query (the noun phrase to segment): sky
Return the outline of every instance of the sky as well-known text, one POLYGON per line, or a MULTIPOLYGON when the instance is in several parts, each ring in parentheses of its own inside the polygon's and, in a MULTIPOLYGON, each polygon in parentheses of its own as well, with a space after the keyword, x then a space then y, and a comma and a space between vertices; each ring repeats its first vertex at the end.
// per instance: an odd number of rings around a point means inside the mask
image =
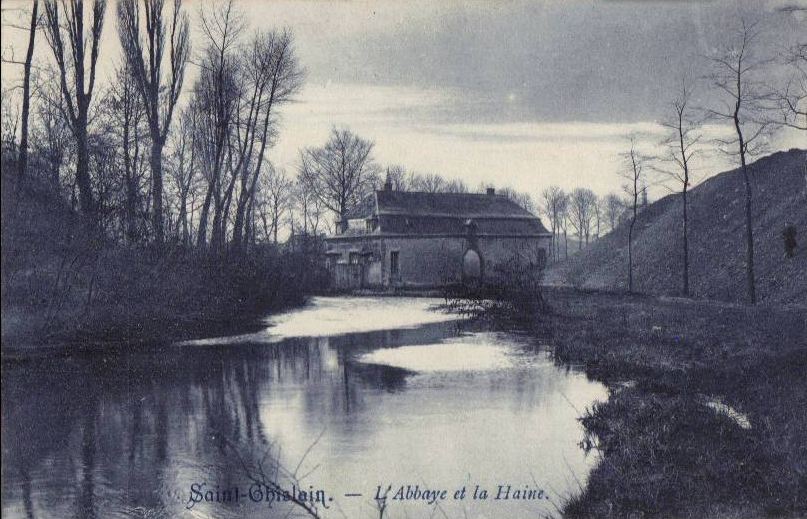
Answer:
MULTIPOLYGON (((773 56, 807 34, 806 12, 786 13, 780 9, 791 4, 807 7, 807 0, 608 1, 385 1, 242 0, 239 4, 251 29, 289 27, 294 33, 296 51, 307 75, 305 84, 296 101, 283 107, 279 139, 268 155, 275 164, 293 174, 300 147, 324 144, 332 126, 347 127, 375 143, 374 156, 382 167, 396 163, 416 172, 433 172, 463 180, 473 188, 482 183, 511 187, 535 195, 552 183, 567 189, 583 186, 602 194, 620 191, 623 162, 619 155, 628 148, 628 135, 635 134, 646 153, 655 153, 664 134, 657 122, 668 114, 675 87, 684 73, 698 80, 706 73, 706 57, 734 38, 741 17, 762 21, 759 55, 773 56)), ((111 2, 101 53, 101 78, 108 80, 120 55, 111 2)), ((728 158, 710 152, 695 163, 696 176, 702 179, 733 166, 728 158)), ((782 132, 771 142, 771 150, 807 146, 804 132, 782 132)), ((722 100, 703 82, 698 82, 695 103, 712 107, 722 100)), ((4 57, 12 47, 19 58, 24 47, 17 36, 3 33, 4 57)), ((195 23, 202 2, 192 0, 184 2, 195 23)), ((3 86, 14 80, 14 70, 3 64, 3 86)), ((651 199, 668 193, 663 186, 652 186, 651 199)), ((718 136, 727 129, 713 126, 707 133, 718 136)), ((189 68, 188 86, 195 72, 189 68)), ((5 0, 2 8, 16 4, 5 0)))

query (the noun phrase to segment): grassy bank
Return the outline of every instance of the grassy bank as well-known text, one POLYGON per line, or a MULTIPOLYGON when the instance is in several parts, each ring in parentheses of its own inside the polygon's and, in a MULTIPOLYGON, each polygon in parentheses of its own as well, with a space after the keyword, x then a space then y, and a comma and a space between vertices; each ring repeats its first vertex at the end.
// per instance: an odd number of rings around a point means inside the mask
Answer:
MULTIPOLYGON (((807 186, 805 182, 807 150, 779 152, 761 158, 749 166, 752 184, 756 288, 759 301, 771 304, 807 301, 807 186), (782 232, 789 227, 796 230, 795 249, 787 255, 782 232)), ((744 190, 741 170, 735 169, 710 178, 692 188, 688 196, 689 278, 690 292, 695 297, 734 302, 747 302, 745 259, 744 190)), ((670 194, 642 208, 639 212, 633 234, 634 291, 660 295, 677 295, 682 293, 682 203, 680 194, 670 194)), ((547 282, 592 289, 626 290, 628 279, 628 237, 630 226, 629 219, 566 261, 548 265, 547 282)))
POLYGON ((28 182, 20 186, 4 173, 2 235, 2 339, 4 353, 46 345, 175 340, 211 333, 225 333, 271 311, 302 304, 306 295, 324 288, 326 280, 316 254, 306 254, 269 244, 251 246, 248 250, 213 251, 175 243, 161 245, 129 244, 110 238, 111 231, 87 224, 65 201, 57 189, 43 182, 28 182))
POLYGON ((6 279, 3 294, 3 343, 6 348, 22 348, 61 343, 147 342, 176 340, 208 333, 221 333, 242 326, 269 312, 302 304, 306 296, 321 287, 322 279, 312 259, 300 254, 265 248, 237 254, 213 254, 176 247, 158 252, 146 249, 136 250, 111 247, 93 251, 81 251, 88 259, 75 261, 75 251, 66 252, 69 258, 54 256, 19 271, 6 279))
POLYGON ((599 461, 581 495, 568 502, 563 510, 568 517, 802 517, 807 515, 807 397, 807 311, 802 308, 747 307, 636 296, 556 290, 547 294, 554 313, 538 326, 550 337, 558 362, 583 365, 589 375, 608 384, 612 394, 608 401, 586 411, 582 420, 589 437, 585 445, 599 461))

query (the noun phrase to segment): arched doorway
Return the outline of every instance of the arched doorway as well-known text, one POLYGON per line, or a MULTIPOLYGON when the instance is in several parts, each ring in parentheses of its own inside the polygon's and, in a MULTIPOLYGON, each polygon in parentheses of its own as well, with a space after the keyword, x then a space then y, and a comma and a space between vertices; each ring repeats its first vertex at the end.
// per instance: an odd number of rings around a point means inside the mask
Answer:
POLYGON ((480 280, 482 276, 482 260, 478 252, 472 249, 468 249, 465 253, 463 257, 462 269, 463 275, 463 279, 469 281, 476 280, 480 280))

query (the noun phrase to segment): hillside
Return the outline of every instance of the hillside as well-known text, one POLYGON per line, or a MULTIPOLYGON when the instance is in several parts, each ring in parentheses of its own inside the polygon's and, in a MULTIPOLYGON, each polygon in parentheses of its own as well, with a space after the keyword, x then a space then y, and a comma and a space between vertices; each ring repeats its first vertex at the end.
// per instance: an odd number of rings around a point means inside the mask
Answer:
MULTIPOLYGON (((752 177, 756 273, 758 300, 764 303, 807 303, 807 188, 805 184, 807 150, 793 149, 787 152, 776 152, 749 165, 752 177), (788 259, 784 252, 782 232, 788 223, 797 228, 797 249, 794 257, 788 259)), ((744 190, 741 171, 737 169, 716 175, 692 189, 689 196, 690 290, 693 297, 739 302, 746 301, 744 205, 744 190)), ((652 203, 639 214, 634 232, 634 288, 637 292, 678 296, 681 290, 682 248, 680 195, 672 194, 652 203)), ((546 281, 551 284, 570 284, 585 288, 625 290, 627 286, 627 241, 629 222, 624 222, 613 231, 573 258, 549 267, 546 281)))

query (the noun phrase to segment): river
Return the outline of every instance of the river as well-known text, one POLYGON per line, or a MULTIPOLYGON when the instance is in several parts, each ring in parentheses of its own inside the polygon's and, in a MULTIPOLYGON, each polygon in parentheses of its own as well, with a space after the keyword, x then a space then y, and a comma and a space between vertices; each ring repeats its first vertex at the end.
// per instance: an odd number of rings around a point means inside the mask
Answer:
POLYGON ((69 354, 4 362, 2 401, 3 434, 2 511, 3 518, 211 517, 216 518, 302 516, 304 509, 285 500, 284 490, 317 507, 320 517, 379 518, 378 496, 387 496, 383 517, 513 518, 555 514, 565 499, 579 492, 596 460, 579 446, 584 433, 577 419, 593 402, 607 398, 606 387, 573 369, 556 365, 539 340, 523 335, 490 331, 433 308, 441 301, 422 298, 321 298, 314 298, 306 307, 267 318, 264 329, 244 334, 156 346, 128 345, 100 353, 69 354), (255 485, 255 480, 281 487, 255 485))

